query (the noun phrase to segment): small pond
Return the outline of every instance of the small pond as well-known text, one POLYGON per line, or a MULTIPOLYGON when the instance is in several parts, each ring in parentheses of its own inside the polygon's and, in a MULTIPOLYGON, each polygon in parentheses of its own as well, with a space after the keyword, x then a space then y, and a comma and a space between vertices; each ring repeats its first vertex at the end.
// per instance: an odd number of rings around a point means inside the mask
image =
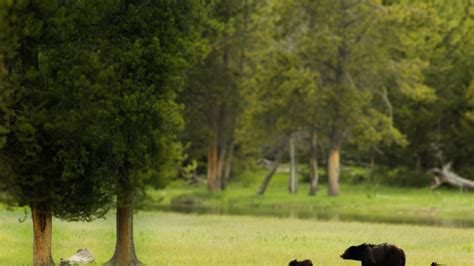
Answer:
POLYGON ((165 206, 155 206, 151 208, 156 210, 183 213, 198 214, 213 214, 236 215, 263 216, 284 218, 307 219, 314 219, 324 221, 353 221, 379 223, 404 224, 435 226, 466 228, 474 228, 474 220, 450 219, 441 219, 437 217, 421 217, 399 216, 394 216, 386 217, 376 216, 358 215, 325 211, 304 210, 296 209, 261 207, 239 207, 224 205, 217 207, 213 207, 189 205, 184 204, 182 205, 173 204, 165 206))

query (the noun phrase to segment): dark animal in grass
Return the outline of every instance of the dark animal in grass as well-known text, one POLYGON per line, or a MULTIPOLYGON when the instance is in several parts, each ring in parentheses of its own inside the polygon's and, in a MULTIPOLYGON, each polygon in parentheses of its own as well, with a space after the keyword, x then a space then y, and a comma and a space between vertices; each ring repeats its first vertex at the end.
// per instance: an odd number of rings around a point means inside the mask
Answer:
POLYGON ((352 246, 347 249, 340 257, 346 260, 354 260, 361 261, 363 266, 405 266, 405 254, 403 250, 394 245, 390 244, 378 244, 380 245, 366 244, 365 243, 358 246, 352 246))
POLYGON ((438 264, 437 262, 433 262, 432 261, 431 266, 443 266, 446 264, 438 264))
POLYGON ((307 259, 302 261, 297 261, 296 259, 292 261, 290 261, 289 266, 313 266, 312 261, 307 259))

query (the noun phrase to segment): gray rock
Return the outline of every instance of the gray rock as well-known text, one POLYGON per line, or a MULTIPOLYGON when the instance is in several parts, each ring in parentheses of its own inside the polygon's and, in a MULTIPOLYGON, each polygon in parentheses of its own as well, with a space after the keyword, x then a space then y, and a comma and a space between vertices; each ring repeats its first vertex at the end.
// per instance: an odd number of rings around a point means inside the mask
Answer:
POLYGON ((84 248, 77 250, 77 251, 74 255, 64 260, 62 257, 60 260, 60 266, 72 265, 85 264, 89 264, 94 262, 94 258, 88 249, 84 248))

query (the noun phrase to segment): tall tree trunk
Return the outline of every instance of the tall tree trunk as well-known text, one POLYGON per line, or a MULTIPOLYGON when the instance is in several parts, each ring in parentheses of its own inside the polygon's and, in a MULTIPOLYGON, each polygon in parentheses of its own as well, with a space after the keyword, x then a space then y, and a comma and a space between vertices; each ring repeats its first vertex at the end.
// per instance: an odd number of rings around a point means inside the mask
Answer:
POLYGON ((128 192, 124 192, 124 194, 118 196, 123 198, 117 200, 116 219, 116 242, 115 251, 113 257, 105 264, 110 265, 144 265, 138 259, 136 255, 134 242, 133 227, 133 211, 132 202, 130 198, 130 194, 128 192))
POLYGON ((226 159, 225 162, 224 168, 224 172, 222 180, 221 188, 224 189, 225 189, 229 180, 231 172, 232 166, 233 154, 235 145, 233 140, 231 143, 228 150, 228 154, 226 159))
POLYGON ((317 135, 316 131, 312 131, 311 133, 310 148, 309 164, 310 168, 310 176, 311 178, 309 191, 309 195, 314 195, 317 193, 318 189, 318 182, 319 178, 318 173, 317 152, 317 135))
MULTIPOLYGON (((211 168, 212 178, 214 181, 210 188, 208 183, 208 187, 209 191, 220 191, 222 186, 223 173, 225 158, 226 157, 227 123, 228 116, 227 111, 228 113, 226 99, 218 106, 218 113, 217 126, 216 139, 211 141, 213 146, 215 143, 216 147, 209 151, 209 159, 214 161, 210 164, 213 168, 212 170, 211 168)), ((229 66, 229 48, 226 46, 224 46, 224 50, 222 56, 222 61, 224 68, 222 73, 228 70, 229 66)), ((225 91, 228 92, 230 88, 231 88, 226 80, 224 84, 225 91)), ((227 34, 225 32, 223 38, 225 39, 227 34)), ((226 12, 230 11, 226 9, 226 12)))
POLYGON ((333 196, 335 196, 339 194, 339 181, 340 159, 340 144, 338 143, 333 143, 330 148, 328 162, 328 195, 333 196))
POLYGON ((271 179, 277 170, 280 164, 280 156, 277 156, 277 157, 272 166, 270 170, 266 175, 263 180, 261 185, 260 186, 257 191, 257 195, 263 195, 265 192, 269 183, 270 183, 271 179))
POLYGON ((217 136, 211 136, 209 145, 208 156, 208 180, 207 184, 208 188, 208 191, 214 192, 220 190, 220 184, 218 178, 218 143, 217 136))
POLYGON ((291 136, 289 142, 290 162, 289 184, 289 192, 293 194, 297 192, 297 187, 296 168, 295 149, 295 141, 294 136, 291 136))
POLYGON ((35 207, 31 207, 32 213, 32 218, 34 238, 33 243, 33 265, 38 266, 45 266, 54 265, 53 259, 51 254, 52 226, 52 215, 50 211, 45 211, 41 212, 35 207))
MULTIPOLYGON (((334 109, 335 114, 333 118, 331 138, 327 167, 328 183, 327 192, 329 196, 337 196, 339 193, 339 182, 340 160, 340 147, 342 135, 341 121, 345 120, 342 118, 344 115, 339 104, 335 104, 334 109)), ((349 51, 345 35, 343 32, 341 42, 338 48, 337 62, 335 69, 335 94, 339 97, 344 97, 345 92, 343 89, 346 85, 346 65, 348 61, 349 51)), ((347 12, 346 2, 342 2, 340 9, 340 13, 343 14, 347 12)), ((342 29, 347 28, 346 23, 347 17, 343 17, 340 21, 342 29)))

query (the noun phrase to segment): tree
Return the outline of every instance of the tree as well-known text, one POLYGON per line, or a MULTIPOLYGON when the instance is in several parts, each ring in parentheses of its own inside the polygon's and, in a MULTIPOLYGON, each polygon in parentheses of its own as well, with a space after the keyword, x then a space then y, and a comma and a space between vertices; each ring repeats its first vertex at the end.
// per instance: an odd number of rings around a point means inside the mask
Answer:
POLYGON ((93 129, 87 121, 96 115, 90 111, 87 96, 76 90, 74 84, 81 82, 81 78, 71 77, 68 72, 73 72, 78 69, 94 69, 93 61, 81 60, 81 55, 73 48, 78 48, 74 35, 80 31, 74 20, 80 18, 76 12, 74 4, 59 4, 51 2, 21 1, 17 2, 2 2, 0 8, 0 46, 4 61, 0 81, 0 190, 6 193, 9 205, 30 206, 32 213, 34 241, 33 242, 33 265, 54 265, 51 254, 52 226, 52 216, 70 220, 90 220, 95 217, 102 217, 109 208, 110 199, 108 178, 102 178, 110 174, 106 169, 107 162, 99 159, 103 156, 100 152, 102 147, 94 140, 93 129))
POLYGON ((251 31, 253 42, 249 50, 249 77, 244 86, 244 92, 246 103, 240 125, 239 134, 240 141, 244 147, 251 148, 248 152, 259 153, 263 152, 265 157, 275 157, 275 163, 270 172, 264 179, 257 193, 263 194, 282 157, 282 152, 288 150, 290 154, 291 167, 289 178, 289 193, 296 193, 296 175, 295 142, 305 128, 304 122, 309 111, 305 108, 313 109, 309 106, 317 104, 314 97, 317 87, 315 82, 317 79, 313 72, 308 71, 298 54, 295 44, 299 34, 287 25, 287 18, 294 14, 283 13, 289 10, 284 2, 276 1, 267 3, 261 3, 257 8, 252 20, 251 31))
POLYGON ((127 1, 118 1, 109 4, 109 12, 97 23, 98 29, 108 29, 95 35, 95 45, 100 48, 94 54, 105 75, 98 74, 85 81, 84 85, 96 88, 96 113, 100 114, 100 119, 93 121, 97 134, 108 137, 100 140, 103 155, 102 160, 110 162, 107 169, 111 171, 117 200, 116 222, 117 230, 115 253, 107 264, 120 265, 132 265, 141 264, 135 253, 133 230, 133 212, 135 204, 141 199, 146 184, 165 183, 165 178, 169 170, 169 165, 174 163, 180 153, 176 137, 183 124, 180 105, 176 103, 176 96, 183 84, 185 70, 191 64, 200 48, 200 17, 202 11, 200 1, 177 2, 173 1, 140 1, 132 4, 127 1))
POLYGON ((253 55, 254 67, 250 70, 255 74, 249 83, 253 91, 248 98, 246 112, 255 118, 264 113, 286 122, 287 129, 310 132, 311 138, 311 181, 310 194, 314 193, 317 182, 315 151, 316 135, 326 140, 329 147, 327 171, 328 175, 328 195, 337 195, 339 191, 340 154, 343 143, 353 142, 362 150, 378 150, 377 146, 395 143, 402 146, 407 144, 406 137, 394 126, 394 112, 391 98, 401 95, 416 102, 429 102, 436 98, 433 89, 426 85, 422 71, 428 66, 420 47, 428 47, 434 42, 429 38, 434 36, 430 31, 432 10, 424 5, 399 5, 387 6, 371 1, 338 0, 317 2, 305 1, 274 1, 261 4, 258 17, 254 19, 257 26, 253 55))
POLYGON ((393 126, 393 112, 389 97, 390 93, 401 94, 413 99, 428 100, 435 98, 433 90, 425 85, 421 71, 426 66, 426 62, 410 53, 414 48, 425 40, 420 38, 420 42, 409 42, 409 37, 416 34, 422 37, 429 22, 430 10, 426 11, 415 6, 407 7, 402 6, 388 7, 369 1, 349 1, 342 0, 317 3, 299 1, 295 6, 303 11, 304 16, 300 17, 305 38, 301 38, 301 53, 305 55, 307 67, 319 74, 318 82, 324 110, 322 134, 326 135, 329 141, 328 168, 328 195, 337 195, 339 191, 340 150, 344 141, 357 139, 365 135, 372 147, 384 141, 405 145, 406 141, 403 135, 393 126), (314 36, 318 36, 319 42, 308 41, 314 36))
POLYGON ((133 207, 143 193, 145 184, 162 184, 179 151, 175 133, 182 127, 181 107, 175 102, 176 94, 183 83, 184 70, 193 60, 200 49, 199 17, 201 10, 199 1, 187 1, 183 3, 164 1, 129 3, 125 1, 104 2, 84 1, 60 4, 23 2, 5 6, 2 18, 2 46, 5 50, 8 75, 4 75, 2 81, 7 90, 2 90, 1 107, 2 137, 7 138, 1 154, 2 175, 2 189, 7 189, 12 200, 32 207, 35 235, 34 265, 52 264, 50 248, 51 240, 51 215, 73 219, 87 219, 104 214, 112 195, 117 196, 117 239, 115 253, 109 263, 123 265, 140 264, 135 254, 133 238, 133 207))
POLYGON ((431 13, 431 22, 425 31, 421 33, 417 39, 406 36, 400 40, 406 42, 417 41, 410 52, 411 57, 418 57, 428 63, 422 74, 426 84, 434 89, 436 97, 432 97, 427 101, 421 101, 402 95, 391 95, 392 100, 395 126, 405 133, 409 144, 405 150, 395 147, 386 147, 382 149, 385 155, 381 162, 391 167, 402 165, 422 172, 433 167, 440 167, 450 161, 454 162, 456 169, 463 175, 472 176, 471 160, 473 151, 468 144, 472 142, 472 123, 469 119, 470 103, 471 96, 469 87, 472 80, 472 66, 473 44, 472 1, 402 1, 401 5, 405 10, 407 6, 420 6, 431 13), (422 39, 429 40, 421 43, 422 39))
POLYGON ((242 79, 245 53, 246 28, 250 6, 249 1, 231 0, 224 1, 212 1, 207 5, 208 11, 207 30, 202 33, 208 45, 208 52, 203 60, 197 64, 189 71, 187 87, 180 96, 180 100, 185 105, 186 129, 184 137, 190 144, 189 151, 193 157, 205 157, 207 161, 207 183, 209 191, 220 191, 225 186, 230 170, 234 147, 234 132, 240 112, 240 87, 239 83, 242 79))

